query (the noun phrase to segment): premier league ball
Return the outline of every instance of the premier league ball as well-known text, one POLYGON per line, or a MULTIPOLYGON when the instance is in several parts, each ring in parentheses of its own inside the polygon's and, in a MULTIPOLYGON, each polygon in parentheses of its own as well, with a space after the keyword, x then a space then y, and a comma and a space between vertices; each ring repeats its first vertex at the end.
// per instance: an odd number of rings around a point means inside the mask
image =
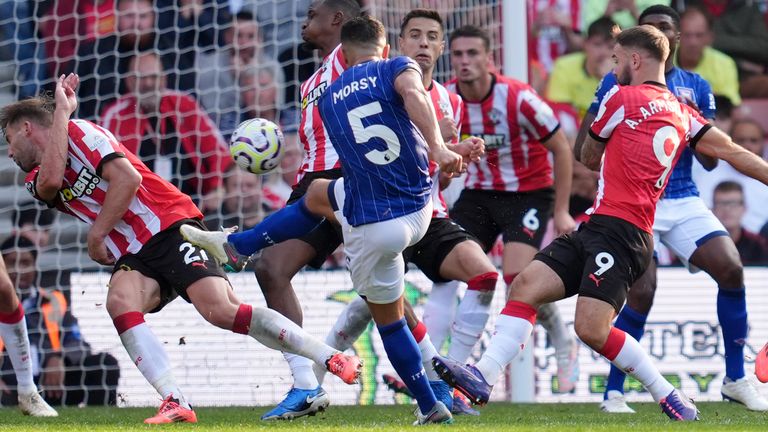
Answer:
POLYGON ((282 132, 276 124, 266 119, 256 118, 242 122, 235 131, 230 140, 230 153, 236 164, 242 169, 258 175, 269 173, 279 165, 284 153, 284 138, 282 132))

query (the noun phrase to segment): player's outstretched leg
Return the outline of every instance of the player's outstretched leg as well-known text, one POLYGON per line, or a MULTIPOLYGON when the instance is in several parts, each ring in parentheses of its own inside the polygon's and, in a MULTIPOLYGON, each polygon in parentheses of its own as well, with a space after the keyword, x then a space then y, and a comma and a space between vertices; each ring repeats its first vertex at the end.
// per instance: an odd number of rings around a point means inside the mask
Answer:
POLYGON ((307 208, 304 196, 302 198, 267 217, 262 222, 248 230, 238 233, 234 233, 228 230, 218 231, 206 231, 188 224, 182 225, 179 230, 184 239, 212 254, 216 261, 230 271, 241 271, 247 262, 247 258, 262 249, 269 246, 289 239, 298 238, 308 233, 323 221, 323 217, 316 216, 307 208))
POLYGON ((23 306, 19 301, 2 260, 0 258, 0 336, 3 340, 17 379, 17 390, 19 407, 23 414, 38 417, 55 417, 59 414, 42 399, 34 382, 32 368, 32 358, 23 306))

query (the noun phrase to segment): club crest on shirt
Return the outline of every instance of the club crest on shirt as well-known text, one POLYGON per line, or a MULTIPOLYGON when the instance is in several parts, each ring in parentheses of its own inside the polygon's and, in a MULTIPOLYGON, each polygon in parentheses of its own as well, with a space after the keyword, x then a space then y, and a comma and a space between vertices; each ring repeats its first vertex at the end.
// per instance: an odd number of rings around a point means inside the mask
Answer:
POLYGON ((689 105, 696 106, 696 99, 694 90, 690 88, 686 87, 676 86, 675 88, 675 92, 679 99, 683 102, 689 105))
POLYGON ((491 121, 494 125, 497 125, 501 123, 501 122, 504 118, 504 113, 501 111, 495 108, 493 108, 488 114, 488 116, 491 121))

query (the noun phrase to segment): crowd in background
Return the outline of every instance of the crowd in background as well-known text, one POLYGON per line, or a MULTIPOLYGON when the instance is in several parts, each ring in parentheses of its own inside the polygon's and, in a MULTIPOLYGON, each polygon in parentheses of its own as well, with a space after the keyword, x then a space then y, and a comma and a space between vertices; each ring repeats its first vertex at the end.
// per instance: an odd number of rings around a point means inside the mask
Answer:
MULTIPOLYGON (((51 88, 54 76, 73 71, 81 76, 79 116, 107 127, 130 150, 138 154, 149 167, 195 199, 211 228, 232 225, 248 228, 285 203, 304 154, 297 135, 300 103, 297 86, 312 74, 320 60, 301 40, 301 27, 310 1, 226 0, 11 0, 0 3, 0 57, 16 68, 10 80, 0 87, 10 91, 9 99, 22 98, 51 88), (286 157, 275 174, 261 178, 235 170, 227 149, 228 138, 240 122, 257 116, 280 123, 287 141, 286 157)), ((768 112, 746 111, 749 100, 768 97, 768 3, 756 0, 526 0, 529 27, 528 56, 530 82, 551 104, 572 141, 601 77, 612 69, 613 33, 634 24, 641 10, 652 4, 670 4, 681 12, 681 37, 675 63, 702 75, 711 85, 718 104, 718 125, 763 156, 768 112)), ((387 25, 391 45, 396 48, 400 18, 413 7, 434 7, 444 16, 448 33, 461 24, 480 24, 492 33, 499 68, 501 0, 395 1, 361 0, 364 7, 387 25)), ((723 181, 735 181, 743 187, 737 227, 728 227, 731 234, 759 242, 762 252, 748 262, 767 263, 768 212, 760 202, 767 192, 722 164, 712 173, 696 173, 704 199, 717 210, 714 192, 723 181)), ((590 205, 596 192, 596 174, 577 168, 573 190, 572 211, 579 215, 590 205)), ((437 76, 444 81, 451 77, 447 51, 438 63, 437 76)))

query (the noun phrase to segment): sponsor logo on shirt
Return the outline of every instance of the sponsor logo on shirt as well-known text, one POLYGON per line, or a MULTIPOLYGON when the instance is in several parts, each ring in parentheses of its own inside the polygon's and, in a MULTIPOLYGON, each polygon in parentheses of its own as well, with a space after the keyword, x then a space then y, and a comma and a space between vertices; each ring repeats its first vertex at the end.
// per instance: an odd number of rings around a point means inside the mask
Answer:
POLYGON ((91 195, 96 186, 100 183, 101 179, 97 176, 90 172, 87 168, 83 167, 78 174, 78 176, 75 182, 72 186, 63 188, 59 191, 62 201, 67 202, 81 197, 85 195, 91 195))

